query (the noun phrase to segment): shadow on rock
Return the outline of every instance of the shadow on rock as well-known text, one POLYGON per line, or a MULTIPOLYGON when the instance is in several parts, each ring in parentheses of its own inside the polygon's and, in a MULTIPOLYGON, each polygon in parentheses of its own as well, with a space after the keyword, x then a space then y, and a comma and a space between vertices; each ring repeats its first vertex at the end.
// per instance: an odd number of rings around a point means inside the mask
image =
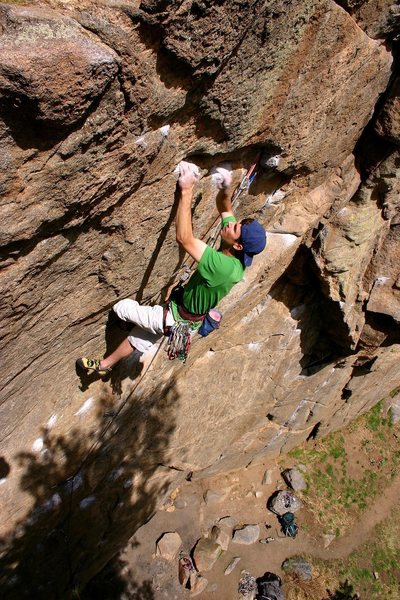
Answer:
POLYGON ((300 342, 303 357, 300 362, 301 374, 308 376, 312 375, 331 363, 352 353, 348 333, 341 314, 336 304, 325 297, 321 288, 321 283, 312 269, 312 258, 308 248, 300 247, 284 275, 280 278, 271 291, 272 295, 289 309, 292 318, 297 321, 297 326, 300 331, 300 342))
MULTIPOLYGON (((107 376, 100 378, 104 381, 109 381, 113 392, 118 395, 122 395, 122 381, 128 378, 133 381, 139 378, 143 369, 143 365, 140 361, 141 352, 135 351, 133 354, 122 360, 117 364, 107 376)), ((110 311, 105 330, 105 339, 106 347, 105 356, 110 355, 127 337, 132 324, 130 326, 119 319, 111 309, 110 311)), ((91 384, 99 380, 100 376, 96 373, 88 373, 76 364, 76 373, 80 380, 79 390, 85 391, 89 388, 91 384)))
POLYGON ((175 428, 175 412, 178 408, 178 398, 173 382, 156 389, 147 396, 129 399, 112 419, 104 420, 104 408, 111 403, 111 398, 105 398, 100 402, 95 426, 88 432, 76 428, 63 435, 57 435, 46 430, 42 432, 44 444, 41 454, 21 453, 18 458, 22 471, 19 488, 33 498, 33 505, 28 514, 18 522, 12 531, 0 540, 0 583, 3 599, 28 599, 110 598, 117 599, 128 589, 130 598, 149 600, 154 598, 150 582, 128 582, 123 563, 117 559, 110 562, 126 544, 137 528, 151 517, 159 500, 166 494, 174 475, 172 471, 160 466, 168 461, 169 439, 175 428), (106 590, 105 580, 112 591, 95 596, 95 586, 102 580, 106 590), (88 582, 107 565, 100 577, 89 585, 87 594, 83 591, 88 582))

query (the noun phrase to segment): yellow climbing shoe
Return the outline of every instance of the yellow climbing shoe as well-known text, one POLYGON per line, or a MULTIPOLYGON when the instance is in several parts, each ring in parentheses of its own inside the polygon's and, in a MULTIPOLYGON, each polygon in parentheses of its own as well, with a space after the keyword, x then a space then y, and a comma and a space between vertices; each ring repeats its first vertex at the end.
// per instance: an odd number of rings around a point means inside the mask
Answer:
POLYGON ((108 374, 112 369, 112 367, 104 368, 100 367, 101 360, 96 358, 93 359, 85 357, 77 358, 76 365, 85 370, 89 373, 94 372, 100 375, 100 376, 104 376, 108 374))

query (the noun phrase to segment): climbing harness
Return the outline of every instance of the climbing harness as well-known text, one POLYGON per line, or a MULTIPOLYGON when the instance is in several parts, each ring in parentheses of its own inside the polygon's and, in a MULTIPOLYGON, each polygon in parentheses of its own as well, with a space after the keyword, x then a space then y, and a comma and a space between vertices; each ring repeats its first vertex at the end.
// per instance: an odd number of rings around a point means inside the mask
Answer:
MULTIPOLYGON (((170 360, 178 359, 185 363, 191 346, 191 332, 198 328, 198 324, 204 321, 207 316, 206 314, 200 315, 191 313, 184 308, 181 301, 181 295, 183 288, 175 290, 175 298, 180 300, 177 306, 178 315, 180 319, 176 320, 173 326, 166 326, 166 317, 171 303, 164 304, 164 333, 168 339, 166 351, 170 360)), ((178 284, 177 288, 181 288, 178 284)))

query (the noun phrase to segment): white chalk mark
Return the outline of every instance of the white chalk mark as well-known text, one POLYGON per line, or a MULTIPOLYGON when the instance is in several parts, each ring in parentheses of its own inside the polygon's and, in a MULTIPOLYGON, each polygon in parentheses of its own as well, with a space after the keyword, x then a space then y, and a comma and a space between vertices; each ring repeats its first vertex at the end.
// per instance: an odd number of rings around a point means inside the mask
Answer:
POLYGON ((275 205, 284 199, 286 196, 285 192, 284 192, 280 189, 279 189, 274 192, 266 196, 266 200, 264 206, 273 205, 275 205))
POLYGON ((56 414, 53 414, 49 419, 46 425, 46 429, 52 429, 57 421, 58 418, 56 414))
POLYGON ((254 352, 258 352, 261 350, 262 346, 263 345, 259 342, 252 342, 248 344, 248 349, 254 352))
POLYGON ((88 413, 91 409, 93 405, 94 401, 93 397, 89 397, 83 404, 80 408, 75 414, 75 416, 80 416, 80 415, 88 413))
POLYGON ((32 445, 32 450, 35 452, 41 452, 44 446, 44 443, 43 438, 39 437, 41 438, 37 438, 32 445))
POLYGON ((170 125, 166 125, 162 127, 159 130, 163 137, 168 137, 170 130, 170 125))
POLYGON ((135 140, 135 144, 141 148, 144 149, 148 148, 147 147, 147 143, 144 135, 142 135, 135 140))

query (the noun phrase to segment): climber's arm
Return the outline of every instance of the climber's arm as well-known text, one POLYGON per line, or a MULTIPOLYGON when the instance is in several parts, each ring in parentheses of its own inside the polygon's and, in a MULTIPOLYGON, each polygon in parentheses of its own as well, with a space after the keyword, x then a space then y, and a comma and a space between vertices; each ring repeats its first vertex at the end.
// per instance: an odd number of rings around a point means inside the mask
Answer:
POLYGON ((195 238, 193 234, 192 223, 191 207, 193 196, 193 189, 196 179, 192 171, 183 165, 178 182, 178 187, 180 195, 176 218, 176 240, 183 249, 195 260, 199 262, 207 246, 202 240, 195 238))
POLYGON ((219 189, 216 199, 216 205, 217 209, 220 214, 222 219, 229 216, 233 216, 233 212, 231 198, 231 194, 227 188, 219 189))

